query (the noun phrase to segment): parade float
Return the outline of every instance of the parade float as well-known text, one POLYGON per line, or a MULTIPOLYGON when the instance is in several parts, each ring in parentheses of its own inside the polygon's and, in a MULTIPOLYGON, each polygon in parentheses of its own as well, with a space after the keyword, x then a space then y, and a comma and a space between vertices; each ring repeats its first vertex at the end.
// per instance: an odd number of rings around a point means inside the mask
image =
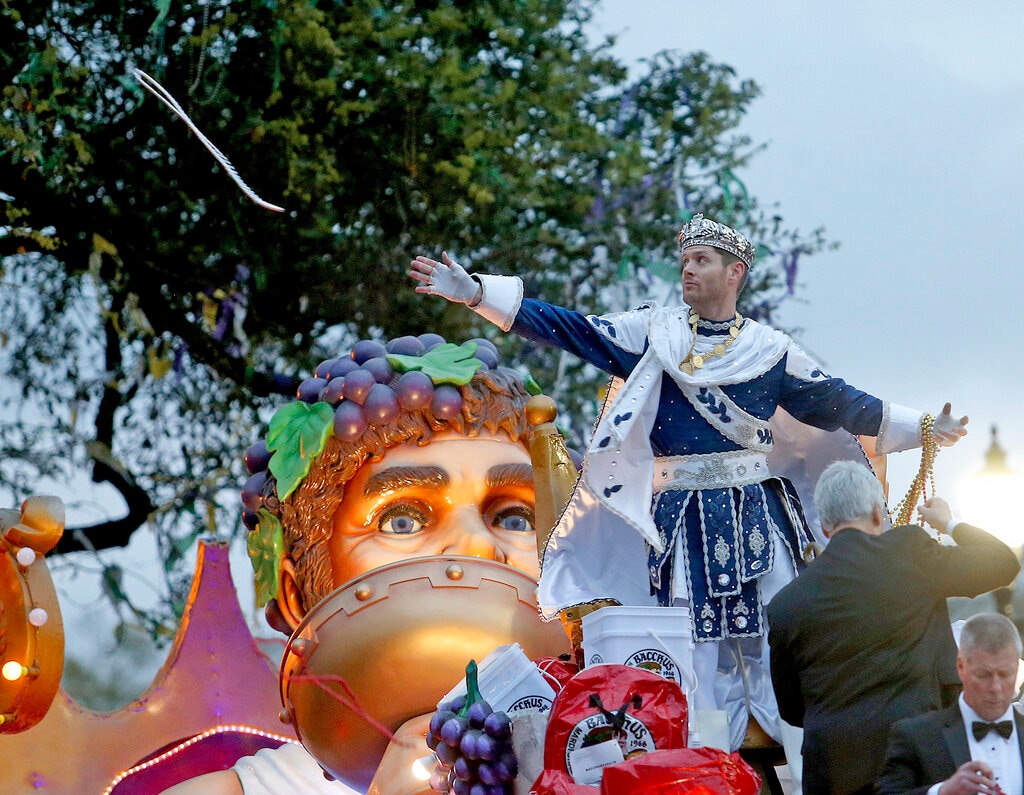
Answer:
MULTIPOLYGON (((296 543, 282 526, 298 521, 286 508, 296 489, 307 488, 306 500, 321 500, 331 533, 342 494, 320 460, 344 463, 378 426, 429 407, 426 432, 405 429, 402 443, 440 452, 445 433, 506 433, 510 442, 525 448, 534 473, 536 556, 576 481, 577 468, 556 427, 554 402, 515 383, 521 416, 500 426, 480 414, 470 387, 499 369, 496 350, 483 339, 457 346, 427 334, 385 347, 365 340, 348 355, 324 363, 271 422, 268 440, 255 443, 246 458, 251 476, 241 492, 256 580, 272 626, 290 633, 280 661, 268 660, 248 628, 231 579, 225 544, 201 544, 187 607, 165 663, 145 693, 116 711, 97 712, 82 707, 59 686, 64 654, 60 610, 44 559, 63 529, 63 506, 51 498, 34 498, 3 516, 0 714, 0 766, 5 792, 156 793, 208 774, 221 774, 243 757, 299 743, 340 791, 404 795, 437 791, 476 795, 577 793, 758 792, 762 781, 743 757, 710 747, 692 748, 686 702, 686 640, 662 638, 653 619, 642 621, 651 631, 636 633, 637 616, 625 616, 631 631, 614 629, 614 606, 597 605, 556 622, 542 622, 535 603, 536 575, 490 557, 446 551, 394 559, 337 584, 283 624, 281 610, 296 593, 279 593, 296 543), (636 654, 610 652, 632 632, 636 654), (315 486, 318 466, 329 475, 315 486)), ((771 754, 760 768, 774 790, 778 748, 752 727, 745 746, 756 765, 760 750, 771 754)), ((398 442, 378 441, 377 459, 398 442)))

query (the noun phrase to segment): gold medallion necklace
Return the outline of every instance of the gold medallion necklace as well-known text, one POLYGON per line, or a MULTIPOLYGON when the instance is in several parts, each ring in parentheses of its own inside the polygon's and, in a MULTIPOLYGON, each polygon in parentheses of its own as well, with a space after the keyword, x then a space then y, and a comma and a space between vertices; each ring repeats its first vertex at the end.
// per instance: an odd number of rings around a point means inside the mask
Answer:
POLYGON ((703 367, 712 358, 722 356, 735 341, 738 337, 743 321, 742 317, 738 311, 728 328, 728 339, 713 346, 712 350, 702 354, 695 354, 694 351, 697 339, 697 332, 700 316, 696 311, 691 310, 689 316, 689 323, 691 327, 692 339, 690 348, 686 356, 679 364, 680 369, 688 375, 703 367))

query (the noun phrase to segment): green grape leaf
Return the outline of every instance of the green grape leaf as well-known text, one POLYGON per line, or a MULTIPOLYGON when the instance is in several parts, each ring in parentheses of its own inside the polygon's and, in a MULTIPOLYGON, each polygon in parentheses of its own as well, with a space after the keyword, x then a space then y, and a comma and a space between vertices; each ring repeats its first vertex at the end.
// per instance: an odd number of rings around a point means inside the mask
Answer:
POLYGON ((482 366, 482 362, 474 358, 477 348, 476 342, 467 342, 460 345, 446 343, 433 348, 422 356, 413 356, 387 353, 386 358, 393 369, 402 372, 420 370, 430 377, 435 384, 465 385, 470 381, 477 370, 482 366))
POLYGON ((279 585, 279 573, 281 559, 284 553, 283 532, 281 523, 277 517, 265 508, 260 508, 258 512, 258 526, 250 531, 247 538, 247 551, 254 570, 257 606, 262 607, 277 596, 279 585))
POLYGON ((270 421, 266 447, 273 452, 268 468, 276 479, 279 499, 284 501, 297 488, 308 473, 313 460, 321 453, 333 429, 333 410, 329 404, 321 402, 312 405, 300 401, 286 405, 278 410, 270 421))

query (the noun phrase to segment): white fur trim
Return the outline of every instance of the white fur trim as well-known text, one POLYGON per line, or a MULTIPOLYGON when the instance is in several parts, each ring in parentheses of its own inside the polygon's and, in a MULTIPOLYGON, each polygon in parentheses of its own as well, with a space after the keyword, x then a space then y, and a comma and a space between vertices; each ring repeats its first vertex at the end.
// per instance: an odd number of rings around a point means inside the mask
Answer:
POLYGON ((522 280, 518 277, 481 274, 473 275, 482 285, 482 296, 480 302, 470 308, 483 318, 496 325, 505 333, 510 330, 522 303, 524 291, 522 280))
POLYGON ((882 455, 921 447, 921 423, 924 416, 923 412, 895 404, 883 402, 883 415, 876 441, 876 455, 882 455))

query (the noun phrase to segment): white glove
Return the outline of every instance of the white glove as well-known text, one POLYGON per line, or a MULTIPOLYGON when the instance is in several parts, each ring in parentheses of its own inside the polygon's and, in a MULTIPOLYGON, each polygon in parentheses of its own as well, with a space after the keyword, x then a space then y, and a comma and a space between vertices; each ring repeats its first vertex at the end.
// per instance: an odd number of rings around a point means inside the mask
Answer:
POLYGON ((480 283, 467 273, 461 265, 450 258, 447 253, 443 252, 441 262, 421 256, 412 261, 409 276, 422 283, 415 288, 416 292, 440 296, 452 302, 469 305, 473 305, 479 302, 482 291, 480 283))
POLYGON ((932 429, 932 436, 940 446, 950 446, 967 434, 966 426, 969 417, 954 418, 951 414, 951 404, 947 402, 942 411, 936 417, 932 429))

